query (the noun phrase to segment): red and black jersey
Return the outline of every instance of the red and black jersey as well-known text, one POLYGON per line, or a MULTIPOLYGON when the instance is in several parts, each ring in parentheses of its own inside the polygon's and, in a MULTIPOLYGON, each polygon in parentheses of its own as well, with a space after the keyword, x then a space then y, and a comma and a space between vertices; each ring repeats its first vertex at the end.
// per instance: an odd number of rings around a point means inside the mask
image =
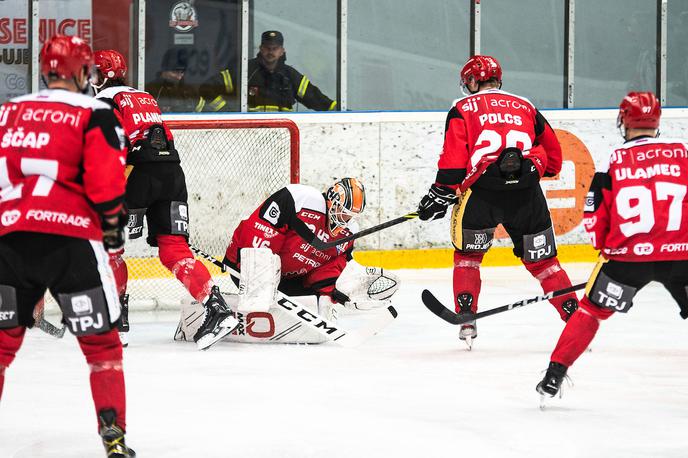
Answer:
POLYGON ((125 192, 125 178, 124 171, 126 154, 124 132, 110 106, 91 97, 59 89, 51 89, 13 99, 0 107, 0 235, 20 231, 48 233, 100 241, 102 236, 99 214, 114 214, 120 210, 125 192))
MULTIPOLYGON (((496 162, 505 148, 517 148, 523 152, 523 159, 529 159, 535 169, 528 172, 537 172, 536 180, 543 176, 554 176, 560 171, 562 163, 561 148, 554 132, 544 117, 527 99, 496 89, 490 89, 473 94, 457 101, 449 112, 446 120, 444 144, 438 163, 437 184, 464 191, 481 178, 490 166, 496 162)), ((486 177, 480 183, 486 188, 492 183, 502 184, 499 179, 491 180, 486 177)))
POLYGON ((305 185, 293 184, 279 190, 271 196, 247 218, 240 222, 226 251, 226 258, 234 264, 239 264, 239 250, 246 247, 269 248, 281 258, 282 278, 303 278, 304 286, 328 295, 332 293, 337 279, 350 259, 353 248, 353 241, 341 244, 329 249, 321 251, 314 248, 305 240, 312 240, 314 233, 322 241, 327 242, 351 235, 349 229, 345 229, 332 240, 327 228, 326 203, 323 194, 314 188, 305 185))
POLYGON ((142 162, 179 162, 179 156, 174 147, 173 134, 163 121, 161 111, 155 98, 147 92, 137 90, 127 86, 114 86, 103 90, 97 94, 96 98, 107 102, 115 109, 129 139, 130 145, 127 161, 130 165, 142 162))
POLYGON ((688 153, 686 141, 640 137, 627 142, 612 151, 606 162, 599 167, 594 176, 585 204, 584 226, 591 236, 594 247, 602 251, 605 258, 628 262, 688 260, 688 153))

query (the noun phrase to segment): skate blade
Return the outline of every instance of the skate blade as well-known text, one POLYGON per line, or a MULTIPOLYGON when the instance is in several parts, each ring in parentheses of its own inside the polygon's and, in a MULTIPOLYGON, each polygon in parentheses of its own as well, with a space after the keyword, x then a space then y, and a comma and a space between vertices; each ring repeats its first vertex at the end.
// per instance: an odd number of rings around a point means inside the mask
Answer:
POLYGON ((542 411, 546 410, 545 394, 540 393, 539 405, 539 409, 542 411))
POLYGON ((198 350, 206 350, 226 336, 232 332, 234 328, 227 328, 219 327, 217 334, 208 334, 202 337, 196 342, 198 350))

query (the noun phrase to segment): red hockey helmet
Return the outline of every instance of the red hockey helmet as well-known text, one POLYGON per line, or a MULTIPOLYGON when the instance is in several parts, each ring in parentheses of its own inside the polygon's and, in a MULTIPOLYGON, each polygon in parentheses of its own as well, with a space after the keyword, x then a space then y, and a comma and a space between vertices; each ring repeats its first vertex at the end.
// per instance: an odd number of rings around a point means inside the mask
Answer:
POLYGON ((116 50, 100 50, 94 52, 94 58, 96 67, 101 73, 104 78, 116 78, 121 79, 125 78, 127 70, 126 62, 124 56, 116 50))
POLYGON ((626 129, 658 129, 661 115, 661 107, 659 102, 653 92, 630 92, 624 98, 620 105, 617 121, 617 128, 622 126, 626 129))
POLYGON ((464 87, 472 81, 479 82, 487 81, 493 78, 501 82, 502 78, 502 70, 498 61, 493 57, 485 55, 475 55, 468 59, 462 68, 460 74, 461 82, 464 87))
POLYGON ((64 79, 77 78, 79 77, 83 68, 86 67, 88 74, 93 63, 93 54, 90 47, 84 40, 77 36, 56 35, 46 41, 42 49, 40 57, 41 63, 41 72, 45 77, 54 76, 64 79))

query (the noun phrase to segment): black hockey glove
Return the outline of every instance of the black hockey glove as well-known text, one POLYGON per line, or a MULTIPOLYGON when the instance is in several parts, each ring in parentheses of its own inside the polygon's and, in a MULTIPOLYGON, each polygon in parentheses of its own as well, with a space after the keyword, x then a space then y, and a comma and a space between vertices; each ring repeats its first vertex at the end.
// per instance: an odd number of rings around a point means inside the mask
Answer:
POLYGON ((123 248, 126 239, 125 230, 127 223, 127 212, 125 208, 123 208, 117 213, 109 216, 101 215, 101 225, 103 233, 103 245, 108 252, 115 252, 119 251, 123 248))
POLYGON ((419 218, 424 221, 431 220, 440 219, 444 217, 450 204, 456 203, 458 199, 455 191, 450 188, 433 184, 426 195, 421 200, 418 209, 419 218))

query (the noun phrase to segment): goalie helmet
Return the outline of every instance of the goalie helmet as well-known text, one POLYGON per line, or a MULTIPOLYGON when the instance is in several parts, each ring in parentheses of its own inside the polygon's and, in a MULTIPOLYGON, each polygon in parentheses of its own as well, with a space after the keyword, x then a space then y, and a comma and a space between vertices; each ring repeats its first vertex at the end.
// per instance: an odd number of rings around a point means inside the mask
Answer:
POLYGON ((357 178, 343 178, 332 185, 326 192, 327 217, 328 221, 328 229, 331 235, 335 236, 341 232, 347 225, 350 220, 364 209, 366 204, 365 191, 363 184, 357 178))
POLYGON ((625 138, 625 130, 630 129, 658 129, 660 120, 661 112, 660 104, 655 95, 651 92, 630 92, 624 98, 620 105, 617 120, 617 127, 621 130, 623 126, 622 134, 625 138))
POLYGON ((84 40, 77 36, 54 35, 50 40, 46 41, 40 53, 41 67, 41 73, 45 78, 78 79, 81 75, 82 70, 85 68, 88 75, 93 64, 93 54, 90 47, 84 40))
POLYGON ((461 82, 461 86, 464 93, 469 94, 467 86, 470 82, 475 82, 479 83, 495 79, 501 83, 502 77, 502 70, 498 61, 493 57, 485 55, 475 55, 468 59, 462 68, 460 74, 461 82))

